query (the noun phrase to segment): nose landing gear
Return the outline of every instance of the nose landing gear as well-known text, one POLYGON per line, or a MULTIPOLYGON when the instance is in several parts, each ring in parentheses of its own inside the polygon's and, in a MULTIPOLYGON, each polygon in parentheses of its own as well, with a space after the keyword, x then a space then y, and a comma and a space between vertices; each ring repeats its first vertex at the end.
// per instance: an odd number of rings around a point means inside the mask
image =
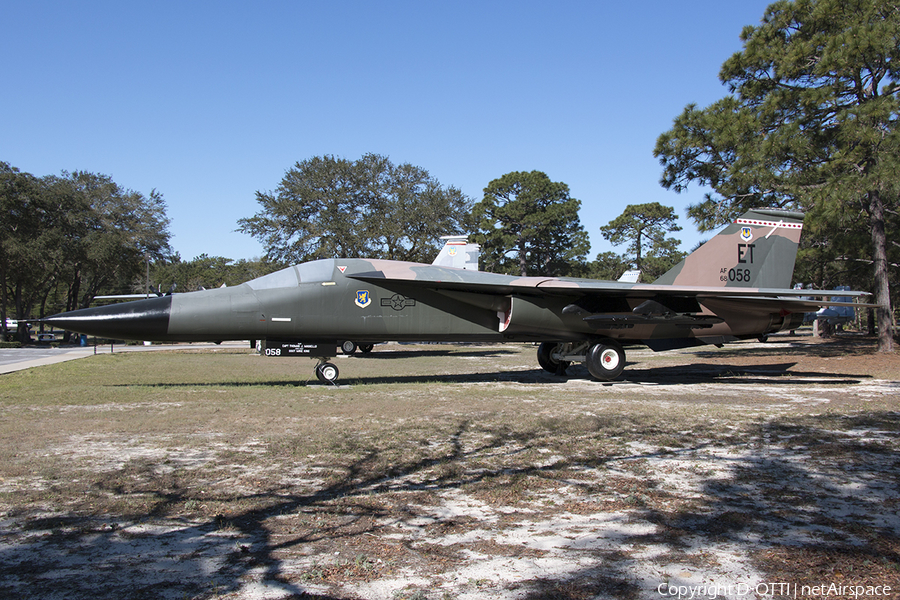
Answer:
POLYGON ((337 385, 336 382, 339 376, 339 370, 335 364, 328 362, 323 359, 315 368, 315 373, 318 380, 323 383, 328 383, 333 385, 337 385))

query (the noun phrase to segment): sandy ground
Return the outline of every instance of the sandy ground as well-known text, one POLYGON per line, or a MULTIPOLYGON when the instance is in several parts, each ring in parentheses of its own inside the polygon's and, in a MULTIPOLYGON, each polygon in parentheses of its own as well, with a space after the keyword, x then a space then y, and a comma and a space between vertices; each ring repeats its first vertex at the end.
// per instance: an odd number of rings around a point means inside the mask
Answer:
MULTIPOLYGON (((445 413, 449 427, 419 438, 420 456, 390 453, 410 440, 389 442, 368 453, 355 446, 344 455, 328 451, 289 456, 273 448, 274 431, 237 437, 204 430, 205 444, 173 445, 173 432, 148 431, 138 437, 115 430, 64 434, 48 454, 85 466, 63 481, 11 470, 0 478, 0 596, 11 598, 231 598, 245 600, 293 598, 427 599, 748 598, 900 598, 900 457, 900 359, 872 354, 870 342, 812 346, 798 354, 795 339, 734 350, 675 353, 664 359, 634 351, 624 380, 605 385, 581 377, 558 378, 535 371, 487 380, 442 380, 443 393, 465 406, 445 413), (500 426, 503 409, 541 415, 544 424, 527 434, 500 426), (461 399, 491 386, 504 409, 480 404, 477 412, 461 399)), ((178 409, 183 401, 166 403, 40 408, 49 413, 96 411, 108 416, 178 409)), ((431 414, 386 417, 374 403, 359 413, 407 432, 410 420, 436 418, 431 414)), ((346 389, 305 390, 339 403, 346 389)), ((22 446, 15 456, 38 452, 22 446)), ((13 404, 4 419, 23 408, 13 404)))

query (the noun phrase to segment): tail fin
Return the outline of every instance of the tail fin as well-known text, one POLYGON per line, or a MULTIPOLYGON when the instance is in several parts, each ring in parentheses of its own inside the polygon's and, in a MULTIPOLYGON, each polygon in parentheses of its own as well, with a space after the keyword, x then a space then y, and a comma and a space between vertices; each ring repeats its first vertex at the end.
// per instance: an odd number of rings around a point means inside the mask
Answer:
POLYGON ((463 235, 459 236, 442 236, 441 239, 446 240, 445 244, 432 264, 438 266, 453 267, 477 271, 480 252, 480 245, 472 243, 467 243, 467 236, 463 235))
POLYGON ((769 209, 750 210, 654 282, 658 284, 711 287, 773 288, 786 289, 791 287, 791 281, 803 223, 803 213, 769 209))

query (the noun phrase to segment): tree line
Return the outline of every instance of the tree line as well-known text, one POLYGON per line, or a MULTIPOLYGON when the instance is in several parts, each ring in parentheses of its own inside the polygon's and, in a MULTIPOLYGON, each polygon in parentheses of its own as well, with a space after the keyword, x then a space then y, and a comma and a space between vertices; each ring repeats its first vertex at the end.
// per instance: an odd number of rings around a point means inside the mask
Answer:
MULTIPOLYGON (((592 276, 617 275, 631 262, 622 256, 612 267, 587 262, 588 235, 579 220, 580 200, 571 197, 567 184, 553 181, 541 171, 512 172, 488 183, 482 200, 476 203, 453 186, 443 186, 425 170, 410 164, 394 165, 387 157, 368 153, 356 161, 326 155, 301 161, 288 170, 276 190, 256 193, 259 210, 254 216, 239 220, 239 230, 261 241, 267 259, 280 265, 331 257, 369 257, 429 263, 440 250, 442 235, 470 234, 470 239, 482 246, 482 269, 493 272, 520 275, 592 276)), ((668 258, 681 260, 673 245, 666 246, 668 258)), ((624 233, 614 243, 628 238, 624 233)))
POLYGON ((632 266, 644 269, 648 277, 658 276, 681 259, 677 241, 664 235, 675 230, 673 210, 654 203, 631 208, 602 231, 615 244, 627 243, 635 258, 608 252, 588 263, 589 238, 579 219, 580 201, 570 196, 568 186, 539 171, 509 173, 489 183, 477 204, 455 187, 443 186, 424 169, 408 164, 396 165, 384 156, 369 153, 356 161, 324 155, 295 163, 273 192, 256 192, 260 211, 238 222, 239 230, 261 240, 266 251, 264 257, 238 260, 204 254, 187 261, 170 248, 165 201, 155 189, 148 195, 122 188, 108 176, 83 172, 37 177, 0 162, 0 205, 5 216, 0 234, 0 312, 4 329, 8 315, 20 320, 89 306, 96 295, 184 292, 238 284, 292 264, 328 257, 364 257, 429 263, 440 250, 442 234, 467 234, 483 247, 482 269, 521 276, 572 276, 615 279, 632 266))
MULTIPOLYGON (((162 195, 154 190, 148 195, 123 188, 106 176, 83 172, 64 172, 58 176, 37 177, 20 171, 6 162, 0 162, 0 324, 7 336, 7 317, 22 319, 46 314, 48 307, 54 312, 86 306, 98 294, 117 289, 129 288, 134 277, 148 261, 160 259, 170 253, 167 215, 162 195)), ((24 326, 19 333, 24 336, 24 326)))
MULTIPOLYGON (((327 257, 372 257, 429 263, 440 248, 439 236, 464 232, 481 245, 484 270, 519 275, 549 275, 616 279, 626 268, 641 268, 646 282, 661 274, 683 257, 670 233, 680 231, 673 209, 655 203, 631 205, 600 231, 614 245, 625 245, 626 253, 605 252, 588 262, 588 237, 578 217, 581 201, 571 196, 568 186, 539 171, 511 172, 488 183, 478 203, 453 186, 443 186, 425 170, 407 163, 395 166, 386 156, 367 154, 357 160, 318 155, 292 165, 274 190, 257 192, 258 212, 238 221, 238 230, 258 239, 266 249, 264 258, 240 261, 203 255, 185 262, 169 248, 165 202, 155 190, 147 196, 122 188, 104 176, 80 172, 37 178, 0 162, 0 201, 4 220, 0 232, 0 310, 21 316, 86 305, 96 293, 154 286, 160 291, 230 285, 296 262, 327 257)), ((807 213, 795 279, 822 289, 841 284, 874 293, 878 308, 879 349, 892 350, 900 245, 895 236, 900 227, 900 149, 898 142, 900 6, 889 0, 781 0, 768 7, 759 26, 747 26, 740 35, 744 46, 723 64, 719 77, 730 93, 704 109, 689 104, 658 139, 654 151, 662 167, 661 186, 679 192, 697 184, 711 190, 702 201, 689 207, 688 216, 706 232, 755 207, 781 207, 807 213)))

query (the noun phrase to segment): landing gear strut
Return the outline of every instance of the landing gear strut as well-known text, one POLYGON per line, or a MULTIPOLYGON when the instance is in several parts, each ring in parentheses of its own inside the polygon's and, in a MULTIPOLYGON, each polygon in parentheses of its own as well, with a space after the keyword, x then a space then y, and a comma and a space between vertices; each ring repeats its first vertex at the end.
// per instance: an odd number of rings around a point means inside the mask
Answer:
POLYGON ((546 342, 540 344, 537 355, 540 366, 546 371, 559 375, 564 375, 567 367, 573 362, 582 362, 594 378, 603 381, 609 381, 615 379, 623 372, 626 360, 624 349, 617 341, 606 338, 602 338, 589 342, 560 343, 546 342))
POLYGON ((572 344, 559 344, 551 342, 544 342, 539 345, 537 353, 537 359, 540 366, 546 371, 561 376, 565 375, 566 370, 571 363, 562 357, 567 357, 571 354, 565 350, 572 344))

